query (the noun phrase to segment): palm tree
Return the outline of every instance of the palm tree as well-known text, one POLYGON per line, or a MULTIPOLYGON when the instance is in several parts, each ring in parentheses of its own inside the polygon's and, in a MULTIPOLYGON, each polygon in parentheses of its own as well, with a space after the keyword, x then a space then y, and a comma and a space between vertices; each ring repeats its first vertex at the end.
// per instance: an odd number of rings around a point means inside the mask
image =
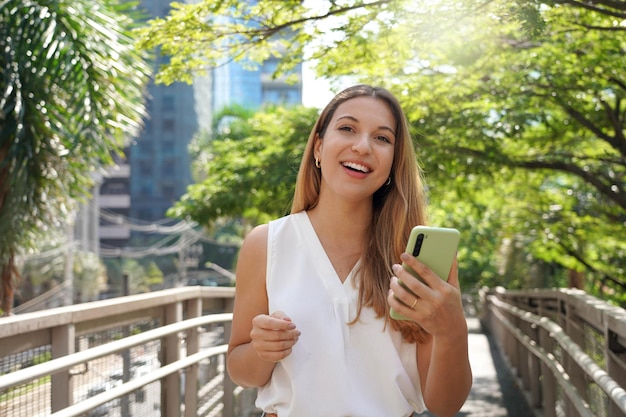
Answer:
POLYGON ((100 166, 111 164, 113 153, 120 152, 125 142, 137 133, 144 112, 143 95, 149 69, 130 36, 137 10, 136 4, 121 0, 0 0, 0 309, 7 315, 11 310, 14 286, 18 276, 15 259, 42 233, 59 225, 70 209, 75 199, 87 196, 91 181, 90 173, 100 166))

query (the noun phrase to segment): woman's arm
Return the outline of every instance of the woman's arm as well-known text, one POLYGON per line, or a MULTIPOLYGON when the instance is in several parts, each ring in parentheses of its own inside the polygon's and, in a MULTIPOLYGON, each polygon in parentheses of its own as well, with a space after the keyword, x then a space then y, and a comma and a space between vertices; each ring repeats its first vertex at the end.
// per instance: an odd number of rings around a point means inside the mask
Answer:
POLYGON ((423 264, 410 255, 404 254, 400 258, 422 277, 424 283, 417 280, 400 266, 393 266, 398 278, 393 277, 390 287, 392 291, 388 299, 393 308, 400 313, 416 321, 430 334, 427 342, 417 345, 417 359, 423 396, 427 407, 431 412, 440 417, 454 416, 464 404, 472 385, 472 376, 468 354, 468 335, 467 324, 464 316, 459 285, 457 264, 455 260, 447 282, 442 280, 433 272, 423 264), (418 297, 413 310, 397 301, 396 296, 409 306, 414 305, 415 297, 397 282, 399 277, 418 297))
POLYGON ((230 377, 236 384, 246 387, 258 387, 264 385, 269 381, 276 362, 288 355, 299 334, 291 320, 280 311, 268 316, 268 301, 266 289, 267 241, 268 229, 266 224, 252 230, 247 236, 240 251, 236 272, 236 290, 231 334, 227 358, 227 367, 230 377))

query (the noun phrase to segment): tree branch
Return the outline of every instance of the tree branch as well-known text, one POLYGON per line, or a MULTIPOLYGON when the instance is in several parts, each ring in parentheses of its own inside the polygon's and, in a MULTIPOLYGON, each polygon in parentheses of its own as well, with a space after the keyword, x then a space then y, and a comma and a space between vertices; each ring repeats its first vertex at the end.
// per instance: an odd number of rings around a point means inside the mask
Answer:
POLYGON ((581 24, 577 25, 587 30, 609 31, 620 32, 626 32, 626 27, 616 26, 598 26, 592 25, 581 24))
POLYGON ((582 1, 572 0, 555 0, 553 4, 563 4, 582 8, 605 15, 625 19, 626 17, 626 5, 623 1, 611 0, 582 1), (605 8, 595 6, 597 4, 607 7, 605 8))
POLYGON ((608 80, 615 83, 616 84, 622 89, 625 91, 626 91, 626 83, 625 83, 617 78, 612 76, 608 80))
MULTIPOLYGON (((620 139, 617 135, 617 133, 621 131, 621 126, 611 122, 611 124, 617 136, 611 136, 605 133, 581 113, 572 106, 557 98, 554 100, 572 117, 596 136, 609 144, 622 155, 626 158, 626 142, 620 139)), ((609 104, 604 101, 602 101, 605 108, 610 108, 609 104)), ((612 118, 609 114, 609 122, 612 118)))
POLYGON ((619 110, 620 106, 620 102, 619 98, 616 98, 616 103, 615 108, 611 107, 605 100, 600 100, 600 102, 604 108, 608 119, 612 126, 615 133, 615 136, 612 138, 614 143, 614 147, 619 151, 626 161, 626 140, 624 140, 624 125, 623 120, 620 119, 620 114, 619 110))
POLYGON ((266 37, 270 37, 283 30, 293 26, 307 22, 313 22, 323 20, 332 16, 340 15, 351 11, 363 8, 376 7, 393 2, 395 0, 380 0, 369 3, 362 3, 340 8, 333 10, 329 10, 326 14, 306 17, 301 18, 285 22, 275 26, 268 26, 258 29, 252 28, 241 33, 257 36, 262 40, 266 37))
POLYGON ((546 169, 570 173, 582 179, 594 187, 611 201, 619 205, 622 209, 626 210, 626 190, 620 188, 616 191, 612 188, 615 184, 608 184, 602 181, 597 172, 588 171, 576 165, 562 161, 547 161, 531 160, 527 161, 517 160, 519 161, 512 160, 510 165, 521 168, 534 169, 546 169))
POLYGON ((594 273, 598 273, 603 274, 604 278, 618 285, 624 289, 626 289, 626 283, 618 278, 610 275, 601 271, 594 267, 588 262, 584 259, 582 255, 567 246, 561 241, 557 242, 557 243, 566 253, 574 258, 584 266, 585 268, 594 273))

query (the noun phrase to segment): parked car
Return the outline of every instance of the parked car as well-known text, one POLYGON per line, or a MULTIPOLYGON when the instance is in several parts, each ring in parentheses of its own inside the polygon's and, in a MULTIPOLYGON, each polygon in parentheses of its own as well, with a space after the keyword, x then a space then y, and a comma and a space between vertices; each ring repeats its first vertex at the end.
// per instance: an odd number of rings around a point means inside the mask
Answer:
MULTIPOLYGON (((103 417, 108 416, 110 411, 111 411, 117 406, 119 406, 119 399, 102 404, 89 412, 89 417, 103 417)), ((117 384, 110 382, 98 382, 91 385, 87 392, 86 398, 90 398, 107 391, 113 388, 117 384)))

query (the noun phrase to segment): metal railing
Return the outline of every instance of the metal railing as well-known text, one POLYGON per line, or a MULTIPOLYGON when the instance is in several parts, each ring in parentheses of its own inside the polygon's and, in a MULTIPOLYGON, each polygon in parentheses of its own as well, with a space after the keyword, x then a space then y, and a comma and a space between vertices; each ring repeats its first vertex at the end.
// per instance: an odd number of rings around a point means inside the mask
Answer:
POLYGON ((485 328, 493 334, 499 346, 520 380, 532 407, 546 417, 560 416, 575 417, 626 417, 626 310, 612 306, 579 290, 568 289, 515 291, 497 290, 487 290, 482 293, 483 313, 482 322, 485 328))
MULTIPOLYGON (((186 287, 0 318, 0 413, 1 417, 44 416, 64 417, 77 416, 104 417, 201 416, 240 417, 260 415, 254 404, 255 390, 244 390, 234 385, 225 371, 226 340, 229 336, 235 289, 219 287, 186 287)), ((481 293, 483 328, 494 336, 520 381, 532 407, 545 417, 562 416, 626 417, 626 311, 576 290, 508 291, 497 289, 481 293)))
POLYGON ((234 288, 186 287, 59 308, 42 312, 23 314, 0 319, 0 414, 4 417, 50 415, 55 417, 86 416, 245 416, 257 412, 252 404, 253 395, 246 395, 243 389, 234 385, 225 371, 226 340, 229 334, 234 293, 234 288))

